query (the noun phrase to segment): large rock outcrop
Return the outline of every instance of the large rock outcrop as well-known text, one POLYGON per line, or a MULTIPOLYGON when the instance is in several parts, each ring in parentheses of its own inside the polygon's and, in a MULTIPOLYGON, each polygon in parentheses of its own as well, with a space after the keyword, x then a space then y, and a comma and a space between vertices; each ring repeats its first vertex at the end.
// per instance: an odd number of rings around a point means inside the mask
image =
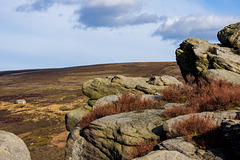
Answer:
POLYGON ((240 49, 240 22, 237 23, 228 25, 229 26, 224 27, 224 29, 223 29, 217 33, 219 34, 217 35, 219 40, 223 45, 231 47, 235 49, 235 50, 240 49))
POLYGON ((30 153, 26 145, 23 141, 23 140, 19 138, 19 137, 12 133, 0 130, 0 159, 3 160, 31 160, 30 153))
POLYGON ((127 77, 119 75, 116 76, 110 77, 103 78, 105 79, 100 78, 96 78, 88 81, 83 84, 83 93, 91 99, 94 100, 110 95, 115 95, 120 94, 126 92, 139 92, 147 94, 155 94, 159 92, 160 90, 164 89, 164 86, 172 84, 178 85, 183 83, 179 82, 176 78, 170 76, 166 76, 150 78, 150 81, 148 78, 134 77, 127 77))
MULTIPOLYGON (((239 36, 240 28, 238 22, 237 24, 231 25, 227 27, 220 31, 218 35, 221 42, 226 45, 216 44, 212 44, 205 40, 201 39, 194 38, 190 38, 182 42, 179 47, 176 51, 176 59, 182 73, 184 79, 186 80, 186 76, 190 74, 196 77, 196 78, 201 77, 208 79, 211 77, 215 79, 216 73, 208 70, 214 69, 218 69, 218 75, 220 74, 224 75, 223 71, 219 70, 227 70, 227 73, 230 78, 226 80, 234 83, 240 84, 240 82, 236 79, 239 79, 240 69, 240 56, 236 52, 236 47, 234 46, 239 45, 240 34, 239 36), (236 27, 230 27, 234 25, 236 27)), ((222 76, 217 76, 220 77, 222 76)))
POLYGON ((131 154, 134 146, 138 145, 142 141, 156 140, 160 140, 161 136, 163 133, 161 126, 163 122, 161 117, 163 110, 157 109, 150 110, 146 110, 142 112, 130 112, 113 115, 104 117, 94 121, 90 123, 88 127, 80 131, 80 128, 73 129, 68 139, 66 149, 66 160, 75 159, 105 159, 103 160, 112 159, 131 159, 132 155, 131 154))

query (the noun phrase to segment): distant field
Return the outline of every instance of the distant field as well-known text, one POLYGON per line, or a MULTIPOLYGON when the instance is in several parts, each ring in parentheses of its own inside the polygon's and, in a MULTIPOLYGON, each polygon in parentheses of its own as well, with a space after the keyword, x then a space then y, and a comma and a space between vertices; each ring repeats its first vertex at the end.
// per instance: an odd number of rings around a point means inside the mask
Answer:
POLYGON ((102 78, 111 75, 122 75, 132 77, 148 77, 156 75, 170 75, 175 77, 181 81, 183 81, 181 74, 176 62, 146 62, 142 63, 130 63, 106 64, 56 69, 29 70, 0 72, 0 129, 12 132, 20 136, 28 146, 33 160, 48 160, 50 159, 59 160, 64 158, 64 146, 67 134, 64 124, 64 116, 68 111, 85 105, 88 99, 82 93, 82 84, 88 80, 98 77, 102 78), (27 101, 27 105, 18 105, 13 103, 18 99, 24 99, 27 101))

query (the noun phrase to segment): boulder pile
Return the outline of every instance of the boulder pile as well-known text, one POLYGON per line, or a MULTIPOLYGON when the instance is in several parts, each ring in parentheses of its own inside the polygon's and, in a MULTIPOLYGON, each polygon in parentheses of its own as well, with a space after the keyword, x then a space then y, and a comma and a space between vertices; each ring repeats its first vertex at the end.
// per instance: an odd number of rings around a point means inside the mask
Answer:
MULTIPOLYGON (((65 160, 97 160, 101 159, 108 160, 116 160, 120 159, 124 160, 133 159, 133 154, 140 151, 142 148, 147 149, 151 146, 146 142, 157 142, 154 146, 154 150, 148 154, 134 159, 139 160, 154 160, 158 159, 167 160, 215 160, 240 159, 240 137, 240 121, 235 119, 240 119, 240 113, 239 109, 226 111, 194 113, 173 118, 167 119, 163 115, 164 110, 175 105, 186 107, 186 104, 166 103, 158 109, 150 109, 142 111, 135 111, 106 116, 93 121, 86 128, 81 128, 77 125, 79 120, 87 113, 102 105, 115 103, 119 95, 127 91, 132 93, 139 92, 144 94, 143 98, 157 100, 161 95, 161 90, 166 87, 173 84, 180 85, 184 85, 171 76, 156 76, 149 79, 137 77, 126 77, 118 75, 110 77, 104 79, 96 78, 87 82, 83 86, 83 93, 90 98, 88 105, 77 110, 69 112, 66 116, 66 127, 70 132, 65 150, 66 154, 65 160), (202 148, 187 141, 182 137, 174 137, 170 135, 177 135, 176 130, 178 122, 182 120, 188 119, 192 116, 197 116, 209 120, 219 129, 220 141, 226 145, 213 148, 202 148)), ((240 85, 240 58, 239 54, 240 30, 240 23, 236 23, 228 26, 218 32, 218 38, 222 44, 212 44, 202 39, 191 38, 182 42, 180 46, 176 51, 176 59, 185 80, 187 81, 187 75, 194 75, 197 81, 201 77, 208 80, 213 79, 218 80, 222 79, 240 85)))

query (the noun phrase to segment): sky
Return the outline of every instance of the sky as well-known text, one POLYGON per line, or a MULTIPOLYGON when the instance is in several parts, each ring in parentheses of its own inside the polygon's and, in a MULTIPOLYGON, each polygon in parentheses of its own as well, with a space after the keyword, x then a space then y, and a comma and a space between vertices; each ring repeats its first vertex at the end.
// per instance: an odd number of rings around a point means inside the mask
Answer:
POLYGON ((179 46, 182 41, 188 38, 202 38, 214 43, 218 43, 217 34, 223 27, 233 23, 240 22, 239 0, 0 0, 0 71, 30 69, 57 68, 108 63, 137 62, 154 62, 175 61, 175 51, 179 46))

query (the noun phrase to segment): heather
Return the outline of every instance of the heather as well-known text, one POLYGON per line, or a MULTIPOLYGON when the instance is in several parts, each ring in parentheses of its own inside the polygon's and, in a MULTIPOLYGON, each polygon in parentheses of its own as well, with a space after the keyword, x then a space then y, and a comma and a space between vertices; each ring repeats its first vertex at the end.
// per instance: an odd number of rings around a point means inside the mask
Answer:
POLYGON ((208 82, 204 79, 200 78, 197 83, 194 82, 192 77, 188 77, 188 83, 183 86, 174 86, 167 88, 163 90, 163 99, 170 102, 181 103, 186 103, 188 107, 182 107, 176 106, 172 108, 168 108, 164 113, 166 117, 174 117, 187 114, 208 111, 220 111, 233 109, 240 106, 240 99, 239 101, 240 93, 240 86, 224 81, 220 80, 221 81, 212 80, 208 82))

